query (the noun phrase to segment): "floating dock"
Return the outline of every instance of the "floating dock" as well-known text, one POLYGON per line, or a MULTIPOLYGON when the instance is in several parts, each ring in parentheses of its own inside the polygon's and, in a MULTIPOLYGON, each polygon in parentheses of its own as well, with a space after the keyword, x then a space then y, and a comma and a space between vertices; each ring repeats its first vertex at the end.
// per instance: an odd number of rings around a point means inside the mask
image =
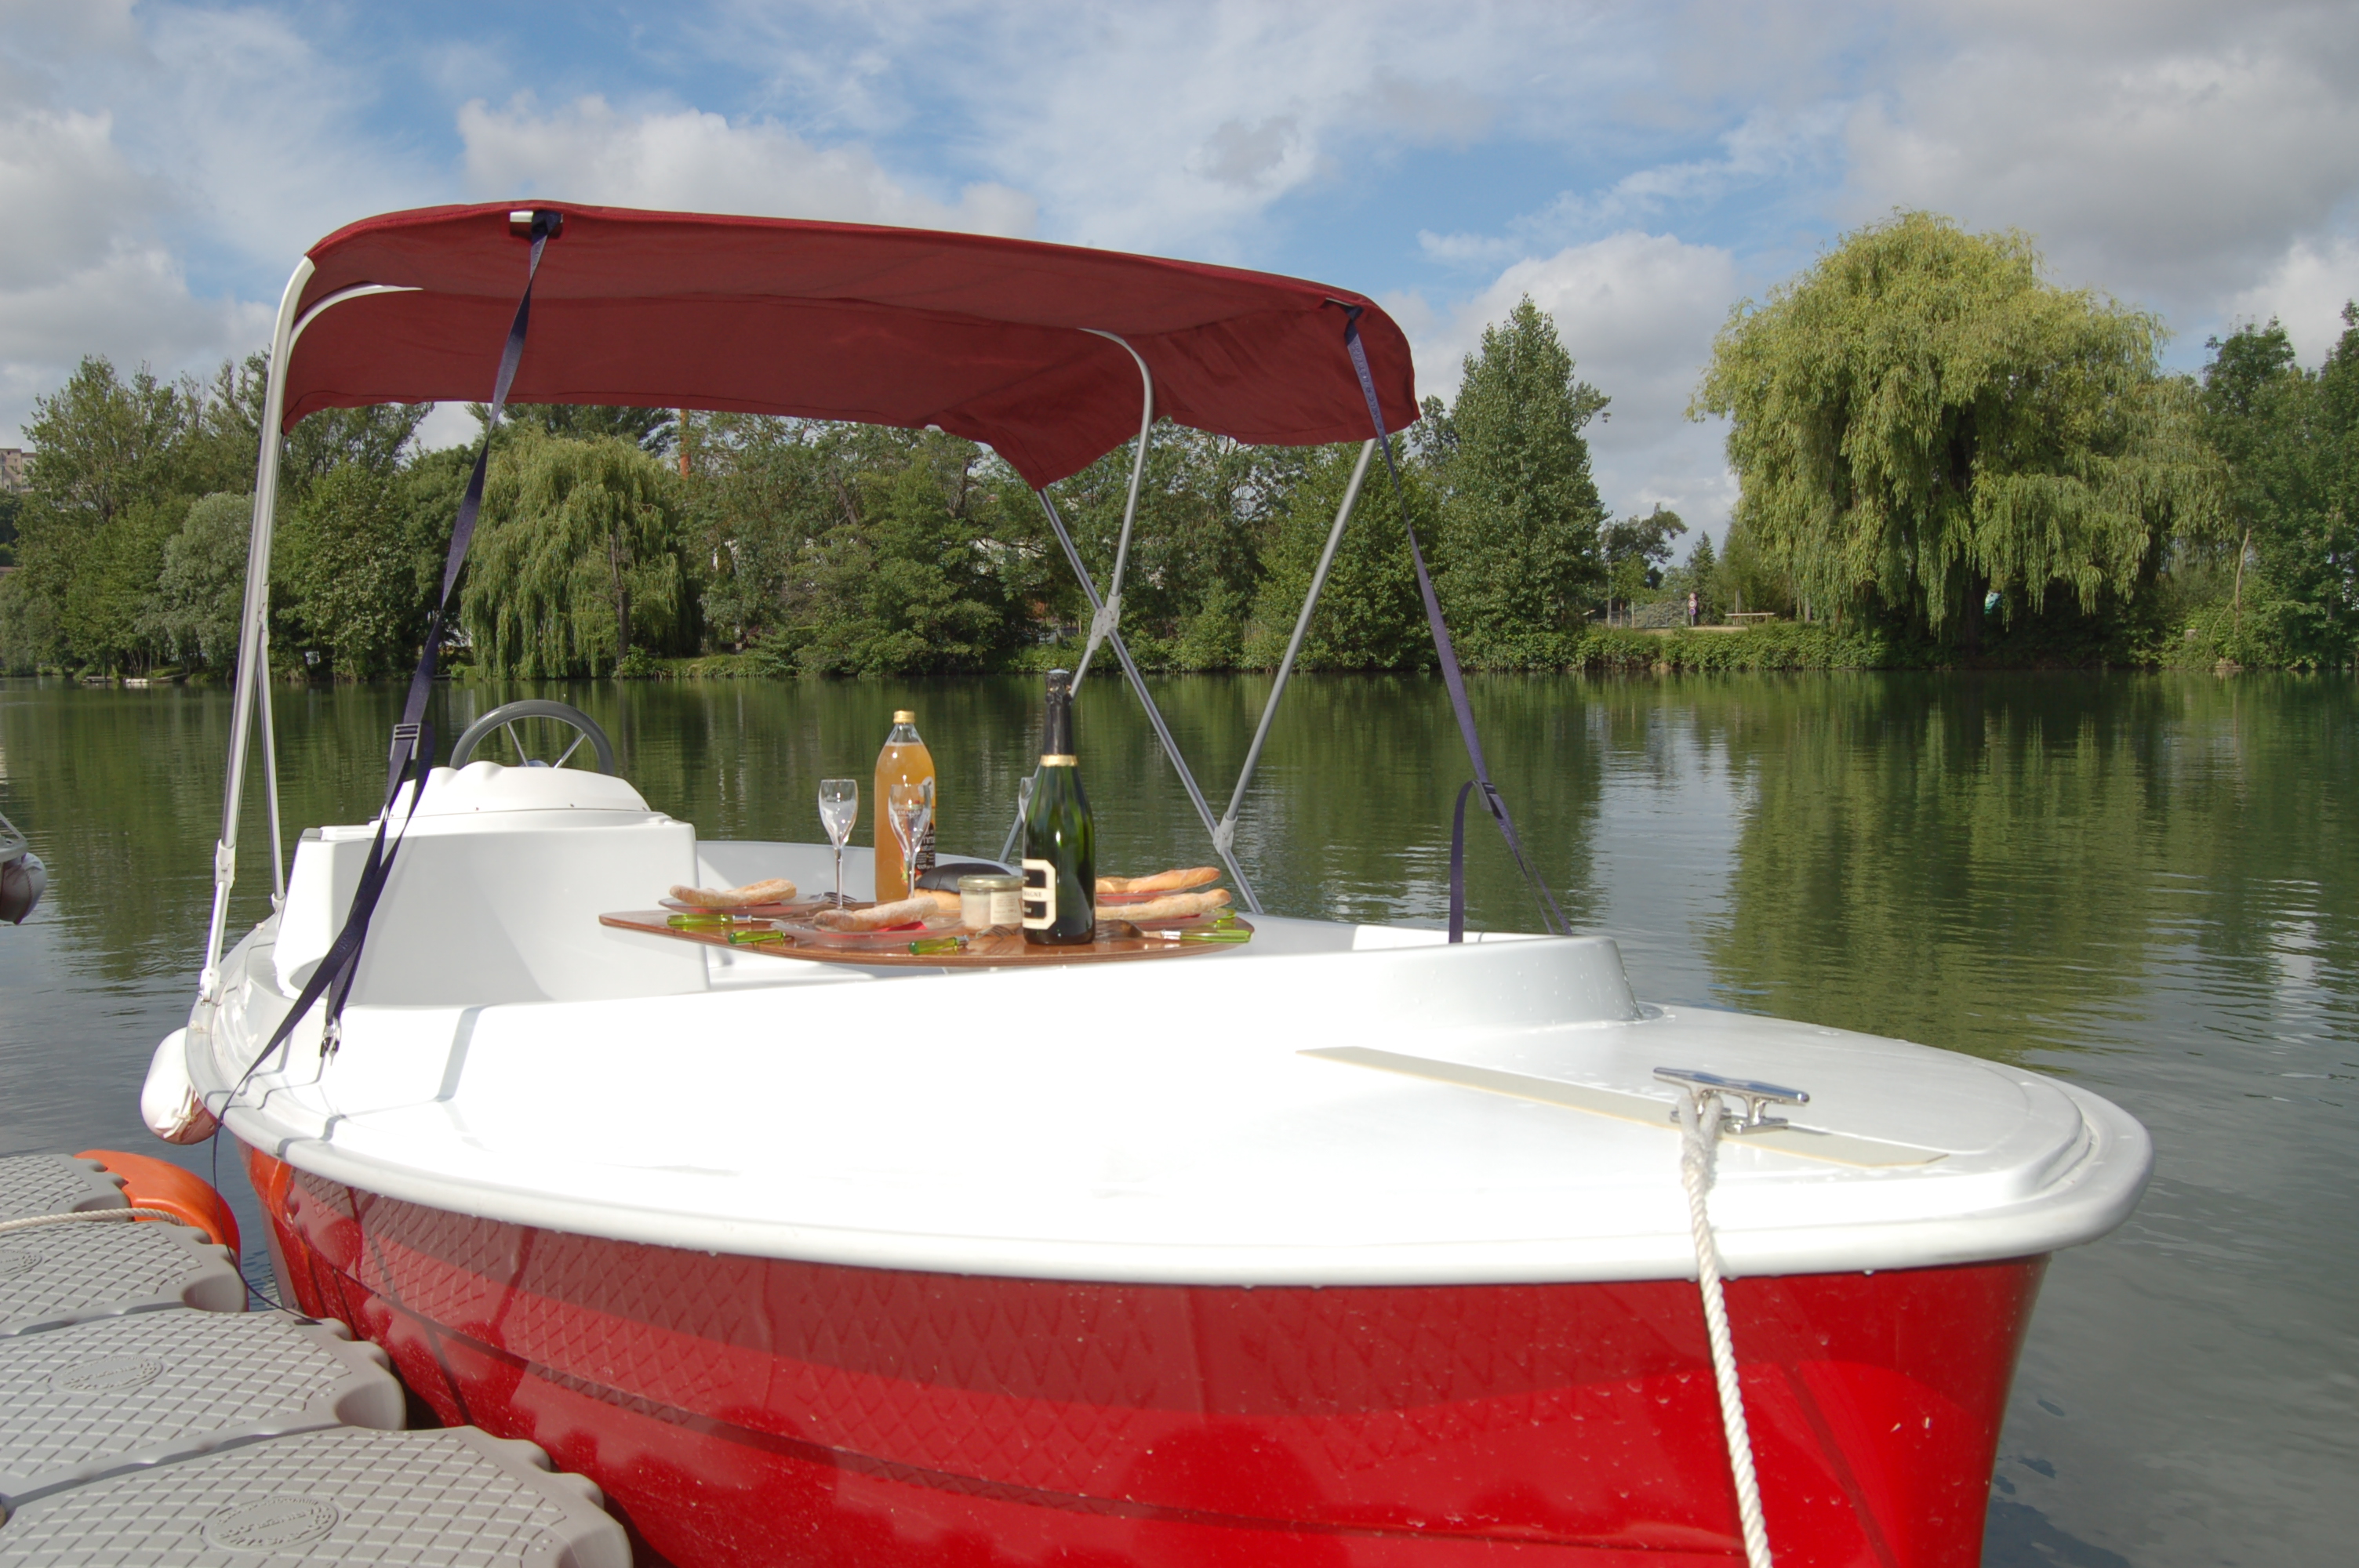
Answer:
POLYGON ((252 1568, 263 1557, 277 1568, 395 1563, 416 1568, 630 1568, 628 1540, 590 1480, 555 1472, 540 1448, 467 1428, 404 1432, 408 1400, 383 1353, 338 1325, 278 1311, 245 1312, 247 1292, 231 1253, 186 1223, 133 1217, 122 1179, 95 1160, 40 1155, 0 1159, 0 1568, 252 1568))

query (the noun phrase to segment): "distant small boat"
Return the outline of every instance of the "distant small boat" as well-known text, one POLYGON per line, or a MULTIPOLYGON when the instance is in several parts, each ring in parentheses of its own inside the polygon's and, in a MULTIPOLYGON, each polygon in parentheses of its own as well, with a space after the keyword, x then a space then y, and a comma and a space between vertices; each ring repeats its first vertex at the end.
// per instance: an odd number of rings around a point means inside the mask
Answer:
POLYGON ((41 898, 47 884, 46 868, 39 857, 31 851, 27 838, 4 816, 0 816, 0 919, 20 925, 41 898))

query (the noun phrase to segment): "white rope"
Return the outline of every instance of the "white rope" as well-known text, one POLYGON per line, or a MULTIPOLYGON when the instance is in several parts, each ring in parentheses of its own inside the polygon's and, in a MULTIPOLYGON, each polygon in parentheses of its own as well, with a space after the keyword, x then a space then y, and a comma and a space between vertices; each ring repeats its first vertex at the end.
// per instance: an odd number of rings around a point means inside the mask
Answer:
POLYGON ((54 1224, 78 1221, 161 1220, 183 1224, 187 1223, 180 1216, 165 1210, 141 1207, 80 1211, 19 1218, 0 1223, 0 1233, 54 1224))
POLYGON ((1691 1088, 1677 1104, 1682 1136, 1680 1169, 1687 1197, 1699 1272, 1699 1282, 1748 1568, 1771 1568, 1772 1560, 1725 1306, 1717 1249, 1705 1203, 1722 1119, 1719 1095, 1704 1088, 1691 1088))

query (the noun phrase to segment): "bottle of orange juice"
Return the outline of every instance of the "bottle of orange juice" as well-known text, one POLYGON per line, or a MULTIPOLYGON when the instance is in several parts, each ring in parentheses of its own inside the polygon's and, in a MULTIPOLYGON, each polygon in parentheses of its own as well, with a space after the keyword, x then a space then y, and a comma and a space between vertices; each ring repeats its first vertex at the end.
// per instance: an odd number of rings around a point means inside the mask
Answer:
MULTIPOLYGON (((903 852, 886 808, 893 784, 917 784, 936 778, 934 762, 915 725, 912 710, 895 710, 892 728, 876 761, 871 820, 875 825, 875 897, 879 903, 908 898, 909 890, 905 881, 903 852)), ((919 838, 916 867, 920 876, 935 863, 935 828, 930 819, 919 838)))

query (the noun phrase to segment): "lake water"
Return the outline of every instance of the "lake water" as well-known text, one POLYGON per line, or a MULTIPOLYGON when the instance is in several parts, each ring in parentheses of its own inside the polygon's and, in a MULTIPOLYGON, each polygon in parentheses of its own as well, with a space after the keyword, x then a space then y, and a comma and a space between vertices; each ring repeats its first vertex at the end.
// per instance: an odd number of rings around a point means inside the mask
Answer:
MULTIPOLYGON (((2125 1105, 2154 1131, 2158 1175, 2138 1214, 2114 1238, 2057 1259, 2032 1332, 1997 1464, 1988 1565, 2347 1564, 2359 1549, 2359 691, 2347 679, 2054 676, 1483 679, 1473 694, 1499 782, 1532 849, 1578 925, 1619 937, 1639 991, 1897 1035, 2066 1076, 2125 1105)), ((0 681, 0 803, 50 865, 52 892, 28 925, 0 929, 0 1154, 108 1145, 161 1153, 138 1123, 136 1095, 155 1042, 184 1019, 202 945, 229 703, 221 692, 109 690, 0 681)), ((818 838, 816 780, 868 771, 893 707, 915 707, 942 773, 942 845, 995 854, 1032 742, 1034 683, 1011 678, 939 683, 723 683, 449 689, 440 733, 508 696, 560 695, 601 719, 646 797, 710 837, 818 838)), ((1275 913, 1439 923, 1444 914, 1449 804, 1465 767, 1440 687, 1423 679, 1304 677, 1288 698, 1238 832, 1239 856, 1275 913)), ((1109 869, 1206 860, 1203 836, 1126 692, 1093 676, 1080 705, 1081 746, 1109 869)), ((288 829, 369 815, 397 691, 286 690, 277 697, 288 829)), ((1175 676, 1155 688, 1216 807, 1226 799, 1267 682, 1175 676)), ((1470 825, 1473 924, 1531 928, 1531 909, 1487 826, 1470 825)), ((255 809, 235 931, 261 916, 269 874, 255 809)), ((256 1263, 260 1225, 242 1177, 228 1177, 256 1263)), ((203 1172, 203 1149, 170 1153, 203 1172)))

